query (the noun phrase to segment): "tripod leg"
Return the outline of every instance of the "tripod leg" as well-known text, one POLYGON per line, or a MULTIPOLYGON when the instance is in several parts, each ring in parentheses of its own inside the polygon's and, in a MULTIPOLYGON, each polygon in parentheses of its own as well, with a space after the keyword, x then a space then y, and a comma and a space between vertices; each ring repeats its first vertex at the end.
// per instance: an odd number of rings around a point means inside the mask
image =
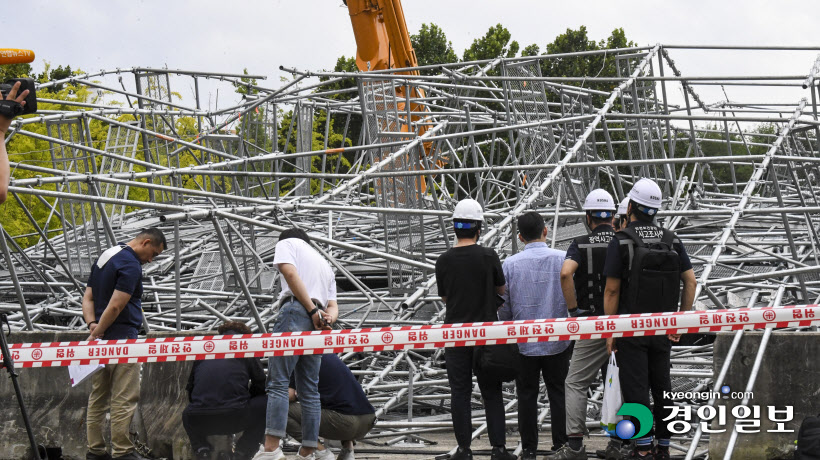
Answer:
POLYGON ((2 323, 8 324, 6 320, 6 316, 2 315, 0 319, 0 350, 3 356, 3 363, 11 378, 18 402, 26 431, 31 445, 33 458, 36 460, 41 460, 38 447, 32 430, 23 398, 17 378, 18 376, 14 369, 10 351, 6 340, 4 331, 2 329, 2 323))

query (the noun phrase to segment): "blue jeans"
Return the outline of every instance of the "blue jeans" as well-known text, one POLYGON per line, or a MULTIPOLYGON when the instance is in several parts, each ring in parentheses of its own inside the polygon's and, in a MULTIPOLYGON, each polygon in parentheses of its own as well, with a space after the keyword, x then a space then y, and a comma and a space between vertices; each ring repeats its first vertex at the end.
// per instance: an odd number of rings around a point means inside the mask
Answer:
MULTIPOLYGON (((318 390, 318 381, 321 362, 321 355, 303 355, 301 356, 280 356, 270 357, 268 366, 269 374, 267 385, 268 396, 265 434, 281 438, 286 434, 289 407, 288 390, 290 376, 295 372, 296 389, 302 410, 302 447, 317 448, 319 427, 321 419, 321 408, 318 390)), ((309 331, 314 330, 313 323, 302 304, 295 300, 282 305, 278 318, 273 328, 274 333, 286 332, 309 331)))

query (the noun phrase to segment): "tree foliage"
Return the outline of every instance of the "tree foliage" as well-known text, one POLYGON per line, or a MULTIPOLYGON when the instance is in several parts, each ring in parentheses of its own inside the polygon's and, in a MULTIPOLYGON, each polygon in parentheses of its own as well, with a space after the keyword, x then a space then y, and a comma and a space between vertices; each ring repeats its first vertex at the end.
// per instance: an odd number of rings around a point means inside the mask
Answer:
POLYGON ((519 49, 519 44, 515 41, 511 41, 511 34, 508 29, 504 27, 499 23, 488 30, 483 37, 474 40, 472 44, 463 52, 463 61, 471 61, 493 59, 500 57, 514 57, 517 53, 519 49))
MULTIPOLYGON (((411 43, 415 51, 419 66, 425 66, 448 63, 457 62, 458 58, 452 46, 452 42, 448 41, 446 36, 442 29, 434 23, 428 24, 423 24, 417 34, 411 35, 411 43)), ((436 69, 421 70, 422 74, 429 75, 438 73, 436 69)))

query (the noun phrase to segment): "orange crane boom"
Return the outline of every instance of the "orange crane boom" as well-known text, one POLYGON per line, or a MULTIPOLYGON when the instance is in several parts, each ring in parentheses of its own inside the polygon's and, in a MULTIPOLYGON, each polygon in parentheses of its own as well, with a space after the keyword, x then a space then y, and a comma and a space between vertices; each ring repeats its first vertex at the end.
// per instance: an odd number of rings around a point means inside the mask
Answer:
MULTIPOLYGON (((381 70, 393 68, 414 67, 418 65, 415 53, 411 43, 404 16, 401 0, 346 0, 357 45, 357 67, 362 71, 381 70)), ((405 74, 418 75, 418 71, 410 71, 405 74)))
MULTIPOLYGON (((408 33, 401 0, 345 0, 349 13, 357 45, 356 63, 359 70, 364 72, 397 68, 411 68, 419 65, 408 33)), ((411 123, 421 118, 419 114, 427 110, 420 102, 410 102, 410 119, 399 129, 404 132, 411 132, 411 123)), ((405 112, 406 106, 404 100, 406 95, 404 87, 400 86, 396 88, 396 105, 401 118, 405 112)), ((411 85, 409 98, 417 101, 424 98, 424 91, 411 85)), ((422 147, 426 155, 431 155, 433 147, 431 142, 424 142, 422 147)), ((423 135, 429 128, 425 125, 416 126, 417 135, 423 135)), ((422 176, 419 183, 423 194, 427 191, 426 180, 422 176)), ((420 75, 417 69, 399 72, 406 75, 420 75)), ((439 159, 435 164, 440 167, 444 164, 439 159)))

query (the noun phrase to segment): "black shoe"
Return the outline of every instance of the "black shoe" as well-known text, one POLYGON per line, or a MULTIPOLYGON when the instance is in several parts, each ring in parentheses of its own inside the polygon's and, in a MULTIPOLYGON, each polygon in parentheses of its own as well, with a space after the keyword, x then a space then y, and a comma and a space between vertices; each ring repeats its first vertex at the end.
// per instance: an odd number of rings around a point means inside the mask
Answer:
POLYGON ((472 460, 473 456, 471 451, 468 447, 467 449, 459 447, 455 453, 450 457, 450 460, 472 460))
POLYGON ((610 460, 622 460, 628 458, 629 455, 632 449, 631 443, 623 444, 623 442, 616 440, 611 440, 608 444, 606 449, 596 450, 596 457, 601 459, 610 460))
POLYGON ((546 458, 550 460, 585 460, 588 459, 584 445, 580 450, 576 451, 570 448, 569 445, 564 445, 557 451, 552 455, 546 458))
POLYGON ((107 452, 106 452, 102 454, 95 454, 89 451, 86 455, 86 460, 112 460, 112 459, 111 455, 107 452))
POLYGON ((654 460, 670 460, 670 454, 669 449, 668 447, 664 448, 662 448, 658 446, 656 446, 653 452, 654 458, 654 460))
POLYGON ((505 446, 493 446, 492 451, 491 460, 517 460, 516 456, 509 452, 507 450, 505 446))
POLYGON ((133 451, 124 455, 116 457, 113 457, 112 460, 151 460, 147 458, 142 456, 135 451, 133 451))
POLYGON ((521 460, 536 460, 536 450, 534 449, 523 449, 522 452, 521 456, 521 460))

